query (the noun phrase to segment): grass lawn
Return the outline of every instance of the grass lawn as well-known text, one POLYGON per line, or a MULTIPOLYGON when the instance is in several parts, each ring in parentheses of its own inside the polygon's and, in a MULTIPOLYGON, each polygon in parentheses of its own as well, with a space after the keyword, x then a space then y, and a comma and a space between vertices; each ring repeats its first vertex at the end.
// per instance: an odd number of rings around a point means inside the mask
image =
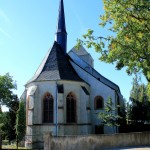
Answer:
MULTIPOLYGON (((16 145, 12 145, 14 144, 10 145, 2 145, 2 149, 17 149, 16 145)), ((18 149, 27 149, 24 147, 18 147, 18 149)))

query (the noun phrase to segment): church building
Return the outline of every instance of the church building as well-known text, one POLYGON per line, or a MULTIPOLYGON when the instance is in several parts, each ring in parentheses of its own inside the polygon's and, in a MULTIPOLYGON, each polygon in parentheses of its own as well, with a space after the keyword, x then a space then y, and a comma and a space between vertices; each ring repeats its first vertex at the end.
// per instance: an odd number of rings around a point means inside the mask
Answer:
MULTIPOLYGON (((30 148, 42 146, 43 142, 43 134, 50 132, 54 136, 80 135, 99 134, 107 134, 119 132, 115 129, 101 125, 101 121, 98 117, 98 113, 104 111, 105 104, 110 96, 115 107, 122 102, 122 96, 119 87, 114 83, 103 76, 97 71, 94 68, 93 61, 94 61, 90 54, 81 46, 79 50, 76 50, 74 46, 68 53, 67 46, 67 35, 65 21, 65 17, 63 0, 60 0, 58 19, 57 31, 54 43, 47 53, 36 72, 30 80, 26 83, 25 87, 25 91, 22 96, 26 103, 26 147, 30 148)), ((113 113, 118 114, 117 110, 113 113)))

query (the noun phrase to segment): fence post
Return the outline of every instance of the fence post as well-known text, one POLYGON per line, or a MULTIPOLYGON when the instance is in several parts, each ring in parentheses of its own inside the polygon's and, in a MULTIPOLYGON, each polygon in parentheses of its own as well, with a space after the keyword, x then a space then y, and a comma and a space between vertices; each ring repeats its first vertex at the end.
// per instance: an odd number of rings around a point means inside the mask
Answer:
POLYGON ((44 150, 51 150, 51 132, 47 132, 44 136, 44 150))

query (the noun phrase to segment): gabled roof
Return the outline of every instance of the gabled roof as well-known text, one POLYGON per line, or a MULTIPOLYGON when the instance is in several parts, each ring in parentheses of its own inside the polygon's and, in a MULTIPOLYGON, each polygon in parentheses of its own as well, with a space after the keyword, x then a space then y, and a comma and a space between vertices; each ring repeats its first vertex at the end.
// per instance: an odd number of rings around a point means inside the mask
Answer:
MULTIPOLYGON (((108 79, 103 76, 91 66, 78 55, 74 52, 72 51, 70 51, 69 54, 70 59, 69 60, 74 63, 79 67, 91 75, 95 78, 100 82, 117 91, 120 93, 120 89, 119 86, 114 83, 108 79), (89 70, 85 69, 88 65, 90 69, 89 70)), ((86 80, 85 82, 87 82, 86 80)))
POLYGON ((61 80, 81 81, 83 82, 83 81, 77 74, 70 63, 67 57, 67 54, 64 54, 64 53, 60 45, 55 41, 51 49, 47 54, 45 58, 43 60, 35 74, 32 78, 27 84, 34 81, 38 81, 61 80))

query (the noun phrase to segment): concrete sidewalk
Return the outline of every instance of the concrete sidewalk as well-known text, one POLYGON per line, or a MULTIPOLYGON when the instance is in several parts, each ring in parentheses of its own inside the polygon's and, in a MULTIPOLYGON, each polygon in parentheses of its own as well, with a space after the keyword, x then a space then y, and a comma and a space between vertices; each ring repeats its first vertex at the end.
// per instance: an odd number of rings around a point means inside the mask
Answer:
MULTIPOLYGON (((142 146, 140 147, 133 147, 119 148, 107 149, 108 150, 150 150, 150 146, 142 146)), ((105 148, 105 150, 106 150, 106 149, 105 148)))
MULTIPOLYGON (((142 146, 140 147, 133 147, 119 148, 107 149, 108 150, 150 150, 150 146, 142 146)), ((105 150, 106 150, 106 149, 105 148, 105 150)))

